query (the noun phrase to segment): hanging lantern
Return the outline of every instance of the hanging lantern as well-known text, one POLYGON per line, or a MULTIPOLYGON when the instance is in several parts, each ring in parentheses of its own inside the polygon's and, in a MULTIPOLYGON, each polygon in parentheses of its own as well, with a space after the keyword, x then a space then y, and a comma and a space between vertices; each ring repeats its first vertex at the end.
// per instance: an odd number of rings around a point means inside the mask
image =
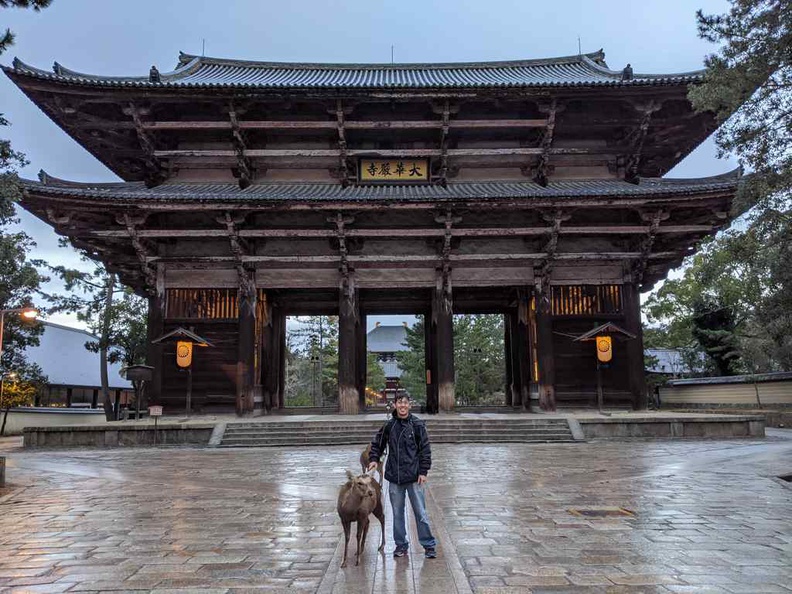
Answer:
POLYGON ((596 337, 595 342, 597 350, 597 357, 600 362, 606 363, 612 360, 612 340, 610 336, 602 335, 596 337))
POLYGON ((192 360, 193 343, 189 341, 178 341, 176 347, 176 351, 177 365, 182 368, 186 368, 190 367, 192 360))

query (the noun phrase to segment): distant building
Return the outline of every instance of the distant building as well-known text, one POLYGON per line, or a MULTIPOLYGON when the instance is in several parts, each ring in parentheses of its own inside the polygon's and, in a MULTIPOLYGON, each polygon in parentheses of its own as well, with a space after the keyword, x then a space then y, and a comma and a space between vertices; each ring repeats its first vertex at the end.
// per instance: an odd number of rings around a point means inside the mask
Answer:
MULTIPOLYGON (((39 406, 55 406, 97 408, 102 405, 100 398, 101 387, 99 354, 89 351, 85 347, 86 342, 99 340, 87 331, 42 321, 44 331, 40 338, 40 345, 26 348, 25 355, 30 362, 39 365, 48 379, 47 390, 35 404, 39 406)), ((108 364, 108 380, 115 402, 118 406, 126 404, 132 399, 133 393, 131 383, 120 376, 121 364, 108 364)))
POLYGON ((650 348, 645 350, 645 356, 651 358, 650 362, 646 366, 646 373, 666 376, 670 378, 678 378, 700 372, 701 368, 691 369, 689 358, 686 358, 683 350, 679 349, 650 348))
POLYGON ((393 398, 397 391, 403 390, 400 385, 401 371, 396 360, 396 353, 409 350, 405 344, 407 324, 397 325, 382 325, 378 322, 375 328, 367 334, 367 350, 376 355, 379 364, 383 370, 386 380, 386 387, 382 394, 383 399, 393 398))

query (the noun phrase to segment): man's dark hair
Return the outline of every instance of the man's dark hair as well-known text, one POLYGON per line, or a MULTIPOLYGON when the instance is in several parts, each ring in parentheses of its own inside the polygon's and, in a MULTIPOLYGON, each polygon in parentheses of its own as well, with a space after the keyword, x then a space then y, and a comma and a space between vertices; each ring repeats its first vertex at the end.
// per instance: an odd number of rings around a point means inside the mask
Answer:
POLYGON ((410 399, 408 394, 402 393, 401 394, 397 393, 394 397, 394 403, 399 401, 400 400, 405 399, 409 401, 410 399))

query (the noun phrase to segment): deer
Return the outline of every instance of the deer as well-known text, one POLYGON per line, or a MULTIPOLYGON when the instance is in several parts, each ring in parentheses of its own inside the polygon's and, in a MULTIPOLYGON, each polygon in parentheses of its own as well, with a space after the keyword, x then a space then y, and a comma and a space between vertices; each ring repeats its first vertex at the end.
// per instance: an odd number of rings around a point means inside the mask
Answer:
MULTIPOLYGON (((360 462, 363 473, 366 473, 369 465, 369 458, 371 447, 370 443, 362 452, 360 456, 360 462)), ((379 485, 382 486, 384 478, 383 467, 383 462, 381 459, 377 464, 377 470, 379 474, 379 485)))
POLYGON ((343 526, 345 541, 343 560, 341 565, 342 569, 347 566, 347 552, 352 522, 357 522, 357 548, 355 566, 359 565, 360 556, 364 548, 369 525, 369 515, 373 514, 381 523, 381 543, 378 551, 383 553, 385 545, 385 535, 384 512, 382 502, 382 491, 380 486, 373 477, 366 474, 355 476, 347 469, 347 482, 341 486, 338 497, 337 510, 343 526))

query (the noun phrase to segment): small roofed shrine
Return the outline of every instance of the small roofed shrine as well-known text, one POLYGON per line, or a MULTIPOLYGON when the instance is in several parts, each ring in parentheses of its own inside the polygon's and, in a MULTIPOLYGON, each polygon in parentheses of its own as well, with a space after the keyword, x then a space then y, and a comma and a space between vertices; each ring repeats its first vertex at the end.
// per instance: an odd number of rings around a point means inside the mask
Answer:
MULTIPOLYGON (((153 339, 179 326, 190 328, 215 345, 194 355, 193 403, 207 411, 234 410, 241 415, 284 407, 287 315, 339 315, 339 411, 353 414, 365 407, 367 314, 421 314, 425 316, 426 402, 429 413, 454 409, 454 313, 496 314, 505 316, 506 406, 518 408, 596 405, 597 367, 593 344, 570 339, 611 321, 636 338, 613 343, 612 359, 601 377, 606 406, 646 407, 639 296, 695 251, 697 242, 727 224, 738 175, 680 180, 661 178, 716 129, 714 114, 695 112, 687 98, 688 87, 702 80, 702 72, 662 75, 609 69, 601 52, 562 58, 455 64, 319 64, 259 62, 181 55, 174 71, 127 77, 82 74, 56 64, 49 72, 15 61, 4 73, 65 132, 125 181, 117 183, 76 183, 41 174, 39 181, 24 180, 21 205, 98 260, 149 301, 149 337, 153 339)), ((172 345, 149 344, 148 364, 156 367, 148 398, 175 413, 185 409, 185 393, 172 345)))

